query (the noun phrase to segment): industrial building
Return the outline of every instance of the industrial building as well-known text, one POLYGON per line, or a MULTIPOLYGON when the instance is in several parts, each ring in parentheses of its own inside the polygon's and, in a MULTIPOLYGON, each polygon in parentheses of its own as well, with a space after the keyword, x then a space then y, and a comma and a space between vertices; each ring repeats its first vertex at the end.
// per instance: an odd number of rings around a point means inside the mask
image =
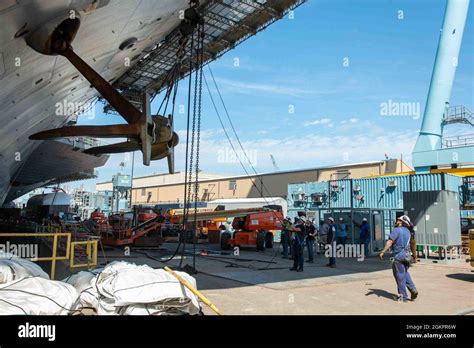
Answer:
MULTIPOLYGON (((267 197, 286 197, 288 184, 311 181, 324 181, 368 177, 378 175, 387 175, 407 172, 413 170, 399 158, 379 161, 345 164, 288 171, 273 172, 251 175, 230 176, 214 175, 203 173, 199 173, 199 201, 212 201, 218 199, 252 198, 267 197)), ((182 202, 184 195, 184 173, 145 176, 133 178, 132 189, 132 204, 154 204, 176 202, 182 202)), ((113 189, 112 181, 97 183, 95 191, 109 191, 113 189)))

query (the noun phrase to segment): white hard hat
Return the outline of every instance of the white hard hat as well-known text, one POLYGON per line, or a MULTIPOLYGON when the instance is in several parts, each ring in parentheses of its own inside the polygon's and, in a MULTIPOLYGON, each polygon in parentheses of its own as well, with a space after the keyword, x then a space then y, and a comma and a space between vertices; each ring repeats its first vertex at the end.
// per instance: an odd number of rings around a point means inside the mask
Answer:
POLYGON ((333 222, 334 222, 334 218, 333 217, 329 217, 328 220, 329 220, 333 222))
POLYGON ((404 223, 408 225, 411 225, 411 221, 409 217, 406 215, 402 215, 404 216, 401 216, 397 219, 400 220, 404 223))
POLYGON ((364 218, 361 220, 367 222, 368 221, 367 218, 364 218))

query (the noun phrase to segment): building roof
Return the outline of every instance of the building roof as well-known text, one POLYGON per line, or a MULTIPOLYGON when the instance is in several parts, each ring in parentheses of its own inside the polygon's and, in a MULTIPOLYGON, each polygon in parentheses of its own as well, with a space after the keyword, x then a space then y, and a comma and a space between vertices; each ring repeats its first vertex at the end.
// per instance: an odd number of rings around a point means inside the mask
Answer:
MULTIPOLYGON (((372 161, 341 164, 332 165, 289 170, 270 172, 256 173, 258 174, 252 173, 241 175, 231 175, 227 176, 214 174, 199 173, 199 182, 213 181, 218 180, 231 180, 245 178, 249 178, 272 175, 276 175, 296 173, 319 170, 330 169, 336 169, 369 165, 384 164, 389 160, 380 160, 378 161, 372 161)), ((137 181, 148 178, 160 178, 162 182, 153 183, 148 181, 144 187, 175 184, 184 183, 184 172, 178 172, 174 174, 157 174, 135 177, 133 179, 133 187, 138 188, 143 187, 137 181)), ((111 184, 111 181, 102 182, 96 184, 98 185, 111 184)))

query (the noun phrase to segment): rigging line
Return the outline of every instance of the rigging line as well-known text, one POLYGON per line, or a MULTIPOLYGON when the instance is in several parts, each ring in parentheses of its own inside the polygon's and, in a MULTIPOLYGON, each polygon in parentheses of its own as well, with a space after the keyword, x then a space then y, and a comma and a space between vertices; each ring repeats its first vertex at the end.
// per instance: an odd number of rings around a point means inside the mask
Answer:
MULTIPOLYGON (((225 111, 225 113, 230 124, 234 134, 238 142, 243 153, 243 154, 247 160, 255 175, 259 175, 255 169, 247 155, 247 154, 243 146, 237 133, 233 123, 230 117, 230 115, 226 106, 215 79, 211 69, 209 65, 208 64, 208 69, 210 73, 218 94, 221 102, 225 111)), ((262 178, 261 183, 262 187, 261 194, 261 195, 265 200, 267 204, 268 203, 269 203, 265 198, 263 192, 263 188, 267 192, 268 196, 272 196, 270 192, 264 183, 262 178)), ((236 157, 240 157, 237 154, 236 152, 236 156, 236 157)))
POLYGON ((166 98, 167 98, 165 106, 163 113, 163 115, 165 115, 167 111, 168 105, 170 100, 171 94, 172 93, 178 77, 178 67, 179 67, 178 63, 176 63, 173 73, 171 77, 171 81, 169 84, 169 89, 167 92, 166 98))
MULTIPOLYGON (((204 81, 210 98, 213 106, 222 128, 231 147, 235 154, 238 155, 224 125, 211 93, 210 89, 207 82, 206 76, 204 74, 204 81)), ((263 193, 257 186, 245 167, 241 160, 239 156, 236 156, 241 166, 250 180, 253 186, 255 187, 267 204, 269 203, 263 193)), ((270 263, 274 261, 279 252, 279 248, 278 248, 269 262, 265 268, 265 269, 269 267, 270 263)), ((280 220, 278 216, 274 212, 275 219, 280 220)), ((280 221, 281 224, 284 221, 280 221)))
MULTIPOLYGON (((231 147, 235 154, 237 154, 236 150, 226 129, 223 122, 219 112, 212 96, 207 80, 206 76, 204 74, 204 81, 210 97, 212 105, 213 105, 217 116, 222 128, 229 143, 231 147)), ((251 181, 253 186, 257 189, 258 192, 262 195, 261 191, 255 183, 251 176, 238 156, 236 156, 241 166, 245 172, 247 176, 251 181)))
MULTIPOLYGON (((194 80, 195 78, 194 84, 193 107, 192 127, 191 144, 189 156, 189 172, 185 174, 188 175, 188 182, 187 193, 188 197, 187 205, 185 213, 185 217, 186 221, 188 221, 192 198, 192 176, 194 164, 195 152, 196 126, 196 102, 197 94, 198 72, 198 63, 199 65, 198 49, 196 49, 196 66, 194 80)), ((181 268, 184 257, 185 249, 185 244, 187 236, 187 231, 185 231, 185 237, 183 245, 182 253, 182 257, 180 261, 180 266, 181 268)), ((192 229, 194 229, 196 225, 196 221, 194 221, 192 225, 192 229)), ((199 36, 197 42, 197 47, 199 47, 199 36)), ((193 39, 195 34, 193 31, 193 39)), ((196 197, 193 198, 196 200, 196 197)))
POLYGON ((174 63, 176 64, 167 72, 162 84, 160 87, 161 88, 164 84, 167 81, 171 81, 166 88, 165 96, 164 96, 162 101, 161 102, 157 112, 159 114, 162 107, 165 101, 169 96, 170 92, 169 91, 173 83, 173 80, 170 78, 174 78, 175 70, 177 69, 178 63, 174 63))
MULTIPOLYGON (((199 166, 200 144, 201 117, 202 101, 202 87, 203 65, 204 31, 204 24, 201 24, 198 31, 199 49, 200 49, 198 57, 199 57, 198 67, 199 71, 198 92, 197 122, 196 147, 195 179, 195 193, 194 216, 194 222, 195 228, 197 224, 197 203, 199 191, 199 166)), ((195 270, 195 264, 196 260, 195 256, 196 248, 196 228, 194 230, 193 247, 193 267, 195 270)))

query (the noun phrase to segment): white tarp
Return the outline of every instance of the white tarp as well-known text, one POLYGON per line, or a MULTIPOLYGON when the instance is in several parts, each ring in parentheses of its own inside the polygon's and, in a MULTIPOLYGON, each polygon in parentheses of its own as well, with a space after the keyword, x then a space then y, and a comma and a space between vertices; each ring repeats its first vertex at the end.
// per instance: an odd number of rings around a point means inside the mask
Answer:
MULTIPOLYGON (((198 314, 200 310, 200 305, 197 297, 190 291, 179 283, 175 277, 162 269, 154 269, 146 265, 137 265, 120 261, 113 262, 102 269, 79 272, 68 277, 62 281, 52 281, 40 267, 32 262, 9 255, 9 258, 0 258, 0 315, 16 315, 20 314, 35 315, 64 315, 79 311, 86 307, 93 307, 99 315, 141 315, 198 314)), ((194 278, 183 272, 176 272, 195 287, 196 283, 194 278)))
MULTIPOLYGON (((200 313, 200 305, 197 297, 190 291, 179 283, 175 277, 162 269, 154 269, 146 265, 138 265, 121 261, 115 261, 108 265, 102 270, 96 270, 92 273, 80 272, 73 278, 65 279, 68 283, 73 284, 80 293, 79 300, 79 307, 94 307, 99 315, 119 315, 123 314, 136 315, 188 314, 194 315, 200 313), (84 286, 89 281, 89 287, 84 286)), ((196 288, 196 280, 186 273, 182 272, 177 273, 196 288)))
POLYGON ((75 308, 75 304, 78 294, 73 286, 59 281, 54 281, 40 277, 26 277, 7 284, 0 285, 0 315, 19 315, 23 314, 32 315, 67 315, 75 308))
POLYGON ((27 277, 35 276, 40 277, 45 279, 49 279, 48 274, 43 271, 40 266, 28 260, 20 258, 13 254, 8 253, 0 252, 0 286, 7 283, 27 277))
POLYGON ((68 284, 62 282, 50 280, 48 275, 36 264, 32 262, 7 253, 0 253, 0 315, 16 315, 20 314, 35 315, 65 315, 69 313, 71 309, 74 309, 78 294, 74 287, 68 284))

